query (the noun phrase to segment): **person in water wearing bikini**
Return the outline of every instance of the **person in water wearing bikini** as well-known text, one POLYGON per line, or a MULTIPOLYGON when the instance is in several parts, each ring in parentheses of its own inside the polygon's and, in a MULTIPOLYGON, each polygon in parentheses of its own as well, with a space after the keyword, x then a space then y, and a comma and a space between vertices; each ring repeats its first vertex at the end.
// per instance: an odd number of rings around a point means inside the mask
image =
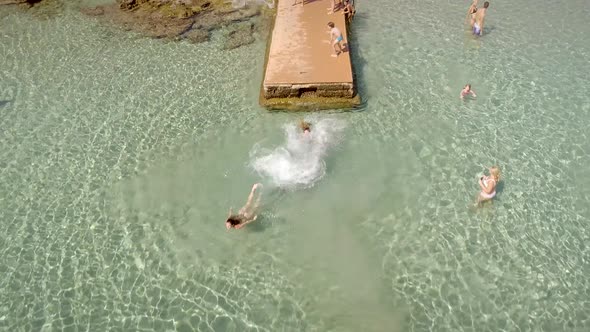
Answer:
POLYGON ((472 30, 475 22, 475 17, 477 10, 477 8, 478 0, 473 0, 473 1, 469 8, 468 7, 467 15, 465 21, 465 23, 470 22, 470 25, 472 30))
POLYGON ((257 219, 258 208, 260 203, 261 195, 259 192, 254 204, 253 202, 256 189, 262 187, 261 183, 255 183, 252 188, 247 201, 245 205, 239 210, 238 214, 234 215, 231 207, 225 223, 226 227, 228 230, 232 228, 239 229, 243 227, 249 223, 257 219))
POLYGON ((480 178, 478 183, 482 191, 479 193, 476 205, 479 206, 484 202, 490 200, 495 197, 496 193, 496 187, 500 179, 500 169, 496 166, 489 167, 490 176, 485 176, 485 175, 480 178))

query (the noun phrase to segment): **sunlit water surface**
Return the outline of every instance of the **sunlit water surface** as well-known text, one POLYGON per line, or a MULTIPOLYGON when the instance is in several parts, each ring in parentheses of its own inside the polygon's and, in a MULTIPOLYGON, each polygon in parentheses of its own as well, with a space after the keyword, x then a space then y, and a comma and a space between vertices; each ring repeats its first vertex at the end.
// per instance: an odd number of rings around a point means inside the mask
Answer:
POLYGON ((78 13, 80 2, 72 1, 56 15, 44 16, 0 8, 0 297, 0 331, 135 331, 590 331, 590 156, 589 5, 587 1, 493 1, 489 10, 485 37, 473 38, 462 24, 469 1, 379 1, 357 2, 358 13, 350 34, 355 69, 364 105, 355 112, 270 113, 257 105, 266 44, 262 37, 254 44, 231 51, 221 51, 222 30, 209 43, 196 45, 152 40, 105 26, 78 13), (307 177, 283 171, 306 171, 297 158, 286 157, 273 168, 259 159, 289 148, 289 131, 303 116, 313 123, 333 123, 344 128, 312 162, 320 170, 307 177), (253 183, 263 182, 263 209, 258 220, 241 231, 226 232, 223 222, 229 207, 240 208, 253 183), (501 166, 503 178, 494 203, 473 210, 478 176, 493 163, 501 166), (458 92, 470 82, 479 97, 461 103, 458 92))

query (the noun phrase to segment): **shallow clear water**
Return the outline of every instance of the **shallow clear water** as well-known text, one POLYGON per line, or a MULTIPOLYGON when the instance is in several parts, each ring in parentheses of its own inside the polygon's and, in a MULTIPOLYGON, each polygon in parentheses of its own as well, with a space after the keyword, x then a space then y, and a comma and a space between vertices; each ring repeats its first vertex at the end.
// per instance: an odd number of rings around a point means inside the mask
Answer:
POLYGON ((461 24, 469 2, 403 1, 378 0, 359 4, 351 37, 354 63, 365 105, 356 112, 269 113, 257 105, 266 42, 262 41, 233 51, 221 51, 219 33, 211 43, 196 45, 149 40, 102 25, 76 12, 77 1, 50 18, 0 9, 0 218, 0 329, 8 331, 112 330, 177 331, 583 331, 590 329, 590 228, 590 154, 588 124, 590 120, 588 3, 584 1, 493 1, 487 19, 488 35, 474 40, 461 24), (271 149, 286 145, 284 127, 302 118, 340 120, 347 125, 342 139, 323 156, 326 174, 306 189, 280 189, 253 169, 251 152, 256 145, 271 149), (228 208, 242 205, 253 182, 265 183, 261 219, 241 231, 227 232, 222 224, 228 208), (500 165, 504 179, 493 204, 474 211, 471 207, 478 190, 476 178, 491 164, 500 165), (478 99, 460 102, 459 90, 471 82, 478 99))

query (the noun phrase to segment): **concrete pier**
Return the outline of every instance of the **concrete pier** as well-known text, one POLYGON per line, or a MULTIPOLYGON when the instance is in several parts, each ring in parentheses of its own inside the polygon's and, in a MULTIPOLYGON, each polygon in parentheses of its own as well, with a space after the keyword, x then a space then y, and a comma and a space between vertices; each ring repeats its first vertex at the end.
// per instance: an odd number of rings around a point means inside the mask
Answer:
POLYGON ((360 104, 360 98, 356 93, 348 43, 347 29, 342 8, 330 14, 331 0, 307 0, 302 7, 301 0, 279 0, 273 29, 269 43, 265 70, 260 99, 261 105, 273 109, 310 109, 349 108, 360 104), (342 31, 346 48, 339 56, 333 57, 334 52, 330 40, 330 29, 326 24, 331 21, 342 31))

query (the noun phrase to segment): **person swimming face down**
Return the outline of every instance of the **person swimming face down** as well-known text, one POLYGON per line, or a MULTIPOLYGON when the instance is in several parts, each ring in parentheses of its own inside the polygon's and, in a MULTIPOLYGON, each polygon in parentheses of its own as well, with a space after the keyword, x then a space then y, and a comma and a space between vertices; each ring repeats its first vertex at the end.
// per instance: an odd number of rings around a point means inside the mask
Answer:
POLYGON ((230 228, 239 228, 242 226, 240 226, 243 222, 242 218, 238 215, 231 215, 226 221, 225 223, 226 227, 229 231, 230 228))
POLYGON ((254 200, 255 193, 258 188, 262 187, 262 184, 256 182, 253 186, 247 200, 246 204, 239 210, 238 214, 233 214, 232 208, 230 208, 225 224, 225 225, 228 230, 232 228, 238 229, 243 227, 249 223, 257 219, 257 211, 260 204, 261 194, 259 193, 257 198, 254 200))

